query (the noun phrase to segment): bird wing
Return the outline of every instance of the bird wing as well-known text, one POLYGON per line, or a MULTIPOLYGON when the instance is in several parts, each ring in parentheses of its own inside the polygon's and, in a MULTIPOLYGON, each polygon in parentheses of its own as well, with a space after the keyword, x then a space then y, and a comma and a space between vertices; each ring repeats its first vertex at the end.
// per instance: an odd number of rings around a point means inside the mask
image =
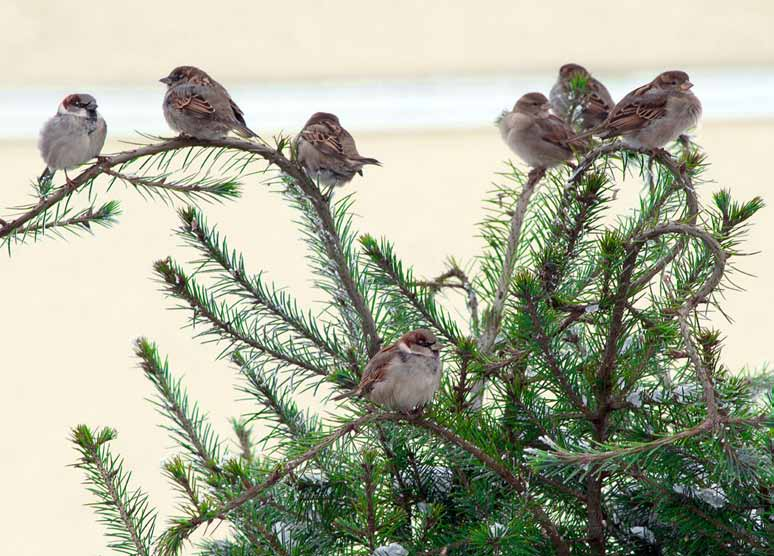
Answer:
POLYGON ((585 111, 598 115, 606 116, 613 109, 614 105, 611 95, 605 86, 597 80, 592 78, 589 83, 589 92, 585 107, 585 111))
POLYGON ((377 383, 384 380, 386 371, 398 354, 396 353, 399 349, 396 343, 379 351, 368 363, 362 375, 361 381, 356 390, 358 394, 366 393, 370 392, 377 383))
POLYGON ((614 108, 605 124, 606 133, 607 137, 618 135, 640 129, 661 118, 666 114, 668 96, 667 92, 652 90, 641 94, 637 94, 639 90, 628 95, 614 108))
POLYGON ((541 139, 545 141, 561 147, 569 149, 569 143, 573 140, 575 135, 572 129, 568 124, 558 117, 554 115, 549 115, 549 117, 537 120, 537 123, 541 139))
POLYGON ((338 133, 332 132, 327 126, 314 124, 306 127, 300 135, 303 139, 323 154, 337 158, 346 159, 346 154, 338 133))
POLYGON ((191 86, 185 87, 176 87, 168 92, 170 104, 176 109, 197 117, 212 117, 215 113, 215 107, 212 102, 208 99, 206 94, 199 88, 195 88, 191 86))

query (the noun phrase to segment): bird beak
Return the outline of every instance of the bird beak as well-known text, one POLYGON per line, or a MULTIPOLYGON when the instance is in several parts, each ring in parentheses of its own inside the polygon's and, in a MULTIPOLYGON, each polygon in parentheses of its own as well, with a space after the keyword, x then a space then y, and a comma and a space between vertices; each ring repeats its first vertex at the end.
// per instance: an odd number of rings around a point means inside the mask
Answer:
POLYGON ((86 109, 90 111, 94 111, 96 110, 98 106, 96 102, 91 102, 87 105, 86 109))
POLYGON ((689 82, 691 81, 686 81, 686 82, 680 85, 680 89, 684 91, 687 91, 693 87, 693 83, 689 82))
POLYGON ((430 348, 433 351, 440 351, 442 348, 442 344, 436 341, 436 342, 431 345, 430 348))
POLYGON ((171 80, 169 77, 166 77, 159 79, 160 82, 166 85, 170 85, 171 84, 171 80))

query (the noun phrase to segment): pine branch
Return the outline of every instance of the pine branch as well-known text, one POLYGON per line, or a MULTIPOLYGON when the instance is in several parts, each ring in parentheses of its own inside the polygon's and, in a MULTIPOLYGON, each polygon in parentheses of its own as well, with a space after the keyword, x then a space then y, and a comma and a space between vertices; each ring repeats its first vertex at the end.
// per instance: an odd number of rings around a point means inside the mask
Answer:
POLYGON ((185 302, 193 311, 192 321, 195 322, 197 316, 203 317, 211 327, 201 334, 215 335, 219 339, 232 345, 236 343, 246 347, 252 348, 282 364, 291 365, 319 376, 326 377, 329 370, 322 365, 307 359, 305 354, 300 352, 297 347, 287 343, 282 345, 272 337, 265 337, 258 339, 261 335, 258 330, 248 330, 249 324, 241 313, 232 310, 224 304, 219 303, 183 271, 179 266, 169 259, 155 262, 154 269, 165 285, 169 294, 185 302))
POLYGON ((293 331, 299 341, 307 341, 326 354, 342 362, 346 360, 340 341, 334 332, 321 331, 310 314, 304 314, 298 307, 296 301, 285 292, 278 289, 273 285, 264 283, 260 275, 251 275, 246 271, 244 261, 234 251, 229 249, 226 238, 222 239, 215 229, 210 229, 203 215, 197 209, 188 207, 179 211, 182 226, 179 231, 180 235, 202 252, 205 258, 202 264, 214 266, 231 280, 235 284, 226 290, 247 300, 270 319, 268 324, 281 330, 285 328, 293 331))
POLYGON ((400 304, 405 299, 411 306, 417 314, 428 326, 437 330, 450 342, 455 346, 463 341, 463 336, 454 322, 443 310, 438 307, 432 297, 416 286, 411 268, 404 270, 402 263, 395 255, 391 244, 385 241, 379 242, 371 236, 365 235, 360 238, 361 244, 372 263, 374 274, 383 280, 385 286, 395 288, 400 296, 390 303, 400 304))
POLYGON ((299 169, 302 182, 297 175, 290 174, 293 180, 284 180, 284 194, 300 212, 302 216, 301 224, 307 242, 312 249, 317 268, 317 274, 327 279, 327 283, 318 280, 317 285, 329 293, 342 318, 352 342, 361 337, 368 356, 372 357, 379 349, 381 341, 372 312, 373 299, 366 299, 369 292, 369 277, 361 271, 358 256, 353 246, 355 241, 350 210, 353 197, 347 196, 332 205, 303 171, 299 169))
POLYGON ((239 183, 232 180, 206 179, 191 183, 180 182, 176 183, 167 181, 168 176, 160 176, 153 179, 123 174, 109 169, 103 169, 102 173, 123 181, 137 188, 155 189, 170 193, 182 198, 193 200, 200 198, 207 200, 219 200, 240 197, 239 183))
POLYGON ((188 397, 179 379, 174 379, 169 370, 168 361, 160 357, 156 345, 145 338, 138 338, 135 344, 135 354, 140 360, 140 366, 157 391, 159 400, 153 402, 162 415, 171 421, 172 425, 164 427, 191 456, 199 469, 207 475, 221 472, 218 462, 221 454, 221 443, 211 426, 200 412, 197 404, 189 405, 188 397))
POLYGON ((16 229, 12 239, 19 243, 25 242, 28 236, 32 236, 34 242, 40 236, 44 236, 48 233, 52 233, 60 237, 63 231, 69 231, 75 234, 85 231, 91 231, 91 225, 95 224, 108 228, 117 222, 116 217, 121 214, 118 201, 110 201, 96 208, 91 206, 81 211, 77 212, 72 216, 66 216, 70 212, 69 207, 56 211, 52 219, 47 211, 43 213, 23 226, 16 229))
MULTIPOLYGON (((492 304, 484 315, 484 331, 479 338, 478 343, 479 351, 483 357, 489 357, 493 351, 500 328, 513 273, 515 268, 517 250, 526 213, 532 196, 539 182, 545 174, 545 170, 536 169, 531 172, 519 195, 511 220, 510 229, 503 258, 503 265, 497 282, 497 286, 492 304)), ((472 385, 473 405, 474 409, 480 409, 483 403, 483 396, 485 383, 482 379, 472 385)))
POLYGON ((115 430, 107 428, 93 432, 86 425, 80 425, 72 430, 71 440, 76 446, 81 456, 79 462, 73 466, 85 471, 88 488, 100 501, 90 504, 95 508, 101 522, 106 525, 109 535, 116 540, 109 544, 110 548, 128 555, 151 556, 156 516, 155 511, 149 508, 148 497, 139 489, 129 493, 129 482, 132 475, 124 471, 122 460, 112 454, 107 446, 108 442, 116 437, 115 430))

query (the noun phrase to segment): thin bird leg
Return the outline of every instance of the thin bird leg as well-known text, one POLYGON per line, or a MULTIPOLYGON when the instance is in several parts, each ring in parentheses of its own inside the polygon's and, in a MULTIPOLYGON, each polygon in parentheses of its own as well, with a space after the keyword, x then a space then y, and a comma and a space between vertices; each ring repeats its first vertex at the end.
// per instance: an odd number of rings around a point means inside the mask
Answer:
POLYGON ((64 169, 65 179, 66 177, 66 182, 67 186, 72 187, 74 187, 75 184, 74 183, 69 177, 66 169, 64 169))
POLYGON ((328 189, 323 194, 325 198, 327 203, 331 202, 333 198, 335 189, 336 188, 335 184, 328 187, 328 189))

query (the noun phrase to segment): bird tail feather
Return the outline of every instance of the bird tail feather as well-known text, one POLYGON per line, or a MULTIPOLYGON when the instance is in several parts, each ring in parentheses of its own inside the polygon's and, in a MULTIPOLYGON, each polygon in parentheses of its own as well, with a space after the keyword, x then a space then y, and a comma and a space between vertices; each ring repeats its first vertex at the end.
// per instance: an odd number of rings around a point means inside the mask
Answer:
POLYGON ((56 170, 53 170, 47 167, 46 167, 43 172, 38 179, 39 182, 47 182, 52 180, 55 174, 56 170))
POLYGON ((364 157, 357 157, 357 162, 363 165, 370 164, 380 166, 382 166, 382 163, 376 159, 372 158, 364 157))

